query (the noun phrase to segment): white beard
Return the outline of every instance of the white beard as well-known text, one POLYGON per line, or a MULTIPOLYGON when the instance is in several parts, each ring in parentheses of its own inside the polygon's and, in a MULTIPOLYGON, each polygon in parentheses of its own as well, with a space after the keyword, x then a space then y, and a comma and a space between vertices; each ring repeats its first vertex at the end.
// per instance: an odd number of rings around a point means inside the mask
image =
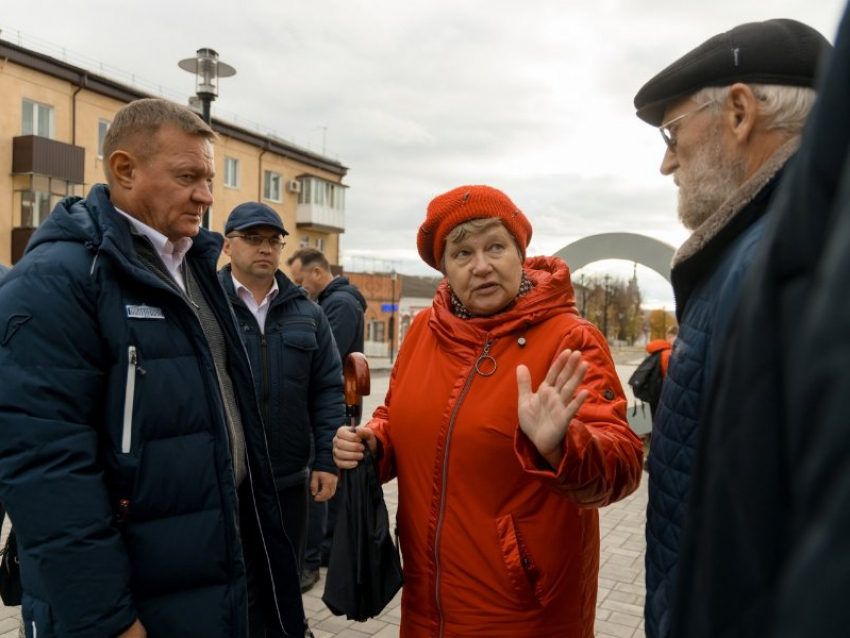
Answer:
POLYGON ((687 230, 694 231, 710 218, 739 186, 743 183, 746 170, 744 161, 739 157, 727 157, 721 142, 719 125, 708 130, 704 140, 699 141, 700 147, 686 169, 680 168, 675 175, 679 183, 678 204, 678 217, 687 230))

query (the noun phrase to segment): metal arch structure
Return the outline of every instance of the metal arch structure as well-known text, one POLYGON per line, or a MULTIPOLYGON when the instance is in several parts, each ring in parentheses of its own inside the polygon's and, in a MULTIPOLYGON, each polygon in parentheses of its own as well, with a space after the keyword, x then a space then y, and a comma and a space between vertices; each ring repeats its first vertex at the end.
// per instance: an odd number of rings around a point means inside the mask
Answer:
MULTIPOLYGON (((620 259, 638 263, 655 271, 671 284, 671 263, 675 251, 674 247, 659 240, 635 233, 606 233, 586 237, 569 244, 556 252, 555 256, 564 260, 573 272, 593 262, 608 259, 620 259)), ((627 413, 630 427, 637 435, 642 436, 652 431, 652 423, 649 411, 644 404, 639 411, 630 404, 627 413)))
POLYGON ((576 241, 557 251, 554 256, 558 257, 565 261, 573 272, 593 262, 608 259, 620 259, 638 263, 655 271, 671 283, 671 263, 675 250, 673 246, 654 238, 634 233, 606 233, 586 237, 576 241))

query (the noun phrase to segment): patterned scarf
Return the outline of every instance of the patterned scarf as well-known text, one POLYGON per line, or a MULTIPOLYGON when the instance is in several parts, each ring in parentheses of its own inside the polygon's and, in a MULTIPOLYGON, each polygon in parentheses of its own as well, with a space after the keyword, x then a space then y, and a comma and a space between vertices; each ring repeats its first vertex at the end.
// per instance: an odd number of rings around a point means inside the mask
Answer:
MULTIPOLYGON (((456 316, 464 320, 468 320, 474 318, 469 311, 463 304, 456 295, 449 284, 449 289, 451 292, 451 310, 456 316)), ((528 277, 523 269, 521 276, 521 281, 518 293, 514 300, 507 306, 498 312, 503 312, 513 307, 519 298, 523 296, 532 290, 534 286, 533 282, 528 277)))

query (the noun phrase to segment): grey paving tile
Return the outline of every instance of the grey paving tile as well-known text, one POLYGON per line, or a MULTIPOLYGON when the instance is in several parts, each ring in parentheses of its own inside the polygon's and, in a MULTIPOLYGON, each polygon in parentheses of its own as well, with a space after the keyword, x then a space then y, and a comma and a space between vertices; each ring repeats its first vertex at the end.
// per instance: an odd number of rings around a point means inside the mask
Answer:
POLYGON ((596 638, 633 638, 635 632, 635 628, 620 624, 611 622, 607 620, 597 620, 595 628, 596 638))

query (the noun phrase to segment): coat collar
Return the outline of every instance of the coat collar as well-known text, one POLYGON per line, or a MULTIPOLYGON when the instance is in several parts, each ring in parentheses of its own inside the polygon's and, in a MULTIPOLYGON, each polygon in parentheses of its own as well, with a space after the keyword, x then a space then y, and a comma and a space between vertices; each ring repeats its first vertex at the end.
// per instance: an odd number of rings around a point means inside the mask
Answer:
POLYGON ((450 299, 451 293, 446 279, 441 283, 435 296, 429 323, 430 328, 438 340, 445 342, 448 349, 464 344, 476 348, 481 347, 486 339, 495 339, 514 332, 520 332, 557 314, 578 314, 568 266, 561 259, 554 257, 530 257, 524 262, 523 267, 535 288, 518 299, 516 304, 506 311, 487 317, 464 320, 453 314, 450 299))

